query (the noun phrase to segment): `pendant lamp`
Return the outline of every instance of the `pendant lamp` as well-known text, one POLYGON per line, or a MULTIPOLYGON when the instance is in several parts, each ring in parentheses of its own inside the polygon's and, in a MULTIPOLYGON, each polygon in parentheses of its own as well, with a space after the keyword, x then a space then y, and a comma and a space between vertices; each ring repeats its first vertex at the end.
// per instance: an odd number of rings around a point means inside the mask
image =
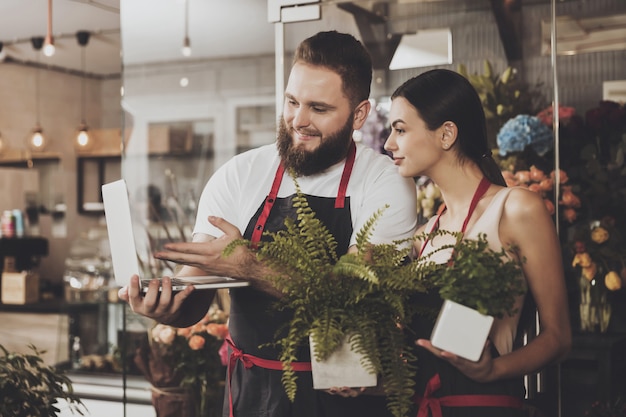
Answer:
POLYGON ((184 0, 185 8, 184 38, 183 42, 183 46, 181 50, 183 56, 188 57, 191 55, 191 46, 190 42, 188 26, 189 16, 189 0, 184 0))
POLYGON ((90 38, 90 32, 86 31, 78 31, 76 34, 77 43, 81 46, 81 120, 75 142, 75 147, 80 150, 88 150, 92 145, 93 140, 91 139, 89 134, 85 116, 86 102, 86 88, 85 84, 86 70, 86 47, 90 38))
POLYGON ((48 0, 48 12, 47 29, 47 33, 44 41, 43 50, 44 55, 48 57, 54 55, 55 51, 54 39, 52 33, 52 0, 48 0))
POLYGON ((36 52, 36 57, 37 63, 35 84, 36 96, 36 123, 31 135, 28 139, 28 146, 33 152, 42 152, 47 144, 46 138, 43 134, 43 130, 40 124, 40 67, 39 62, 40 58, 40 54, 44 41, 44 37, 32 37, 31 42, 33 48, 36 52))

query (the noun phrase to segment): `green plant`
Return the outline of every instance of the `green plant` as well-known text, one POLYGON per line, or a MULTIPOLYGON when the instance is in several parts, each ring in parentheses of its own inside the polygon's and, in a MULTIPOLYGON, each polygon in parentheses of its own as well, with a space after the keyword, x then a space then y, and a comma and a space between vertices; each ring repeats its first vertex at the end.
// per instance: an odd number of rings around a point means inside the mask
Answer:
MULTIPOLYGON (((517 296, 522 295, 525 290, 525 284, 522 278, 521 261, 506 254, 514 252, 514 248, 507 249, 503 248, 499 251, 495 251, 490 248, 485 234, 479 234, 477 239, 463 239, 463 234, 459 232, 437 231, 430 234, 430 240, 436 235, 447 234, 452 235, 457 239, 454 244, 443 246, 436 251, 452 249, 452 257, 447 264, 439 266, 432 272, 427 268, 429 278, 425 278, 433 288, 438 290, 441 298, 450 300, 474 309, 484 314, 500 318, 505 315, 513 315, 516 311, 514 307, 517 296)), ((425 233, 420 239, 424 239, 429 236, 425 233)))
MULTIPOLYGON (((293 310, 293 317, 287 325, 287 334, 275 342, 281 351, 280 359, 283 364, 283 384, 289 398, 293 400, 296 394, 296 374, 289 364, 298 360, 296 353, 312 336, 318 360, 326 360, 350 335, 353 350, 363 354, 368 361, 367 369, 380 376, 390 411, 397 417, 405 416, 411 406, 416 366, 412 343, 408 343, 407 330, 414 314, 437 314, 411 302, 411 296, 431 290, 438 290, 442 296, 478 309, 482 312, 510 311, 523 285, 515 261, 489 249, 484 235, 477 240, 462 240, 458 233, 456 242, 448 247, 454 250, 454 264, 438 265, 428 257, 409 260, 412 238, 385 244, 371 244, 370 239, 377 221, 383 214, 386 206, 376 212, 356 235, 357 252, 337 257, 335 239, 309 206, 296 181, 296 195, 293 200, 298 216, 285 219, 285 229, 274 233, 266 232, 272 239, 254 245, 244 239, 233 242, 223 251, 226 257, 239 245, 246 245, 276 273, 266 277, 283 295, 277 302, 278 308, 293 310)), ((450 232, 436 231, 434 235, 450 232)))
MULTIPOLYGON (((297 219, 285 219, 286 230, 270 234, 273 240, 259 243, 256 249, 258 257, 278 272, 266 278, 284 295, 278 302, 278 308, 293 310, 293 317, 288 325, 287 335, 276 342, 281 349, 280 359, 284 364, 283 383, 289 399, 294 400, 296 393, 296 375, 290 365, 295 360, 298 348, 306 344, 310 334, 315 344, 317 359, 324 360, 340 346, 346 336, 353 335, 351 341, 353 349, 363 354, 369 361, 368 370, 382 377, 383 388, 388 397, 388 407, 396 417, 405 416, 411 405, 415 357, 406 343, 403 327, 407 325, 413 312, 409 300, 410 294, 426 291, 410 264, 404 265, 410 248, 397 249, 403 242, 373 245, 368 243, 377 220, 383 214, 384 208, 375 213, 357 235, 357 253, 351 253, 338 257, 335 251, 338 243, 308 205, 296 182, 297 194, 293 202, 297 210, 297 219)), ((246 239, 231 243, 225 252, 226 256, 238 245, 251 245, 246 239)))
POLYGON ((467 78, 476 90, 481 100, 486 119, 489 139, 492 148, 495 147, 496 134, 506 121, 520 114, 537 114, 537 109, 542 108, 541 103, 543 99, 538 85, 532 88, 519 80, 516 69, 510 66, 505 69, 501 74, 494 73, 493 65, 486 59, 483 63, 483 74, 469 74, 466 67, 462 64, 458 66, 457 72, 467 78))
POLYGON ((34 354, 25 354, 10 352, 1 344, 0 348, 4 355, 0 359, 0 415, 4 417, 16 416, 23 417, 44 417, 57 416, 60 411, 57 405, 59 400, 65 400, 69 409, 74 413, 83 414, 84 406, 78 396, 74 394, 71 380, 67 377, 61 369, 46 365, 40 355, 46 352, 37 350, 36 346, 28 345, 34 354))

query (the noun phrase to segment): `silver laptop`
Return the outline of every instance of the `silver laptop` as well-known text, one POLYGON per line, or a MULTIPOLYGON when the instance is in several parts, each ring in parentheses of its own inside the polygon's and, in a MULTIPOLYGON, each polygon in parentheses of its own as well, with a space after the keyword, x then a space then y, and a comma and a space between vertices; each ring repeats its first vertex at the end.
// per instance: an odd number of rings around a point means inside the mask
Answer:
MULTIPOLYGON (((143 292, 147 291, 148 284, 152 278, 143 276, 138 259, 127 187, 125 180, 122 179, 102 185, 102 194, 109 241, 114 275, 116 283, 121 286, 125 286, 129 284, 131 276, 135 274, 139 276, 143 292)), ((229 277, 215 276, 191 276, 187 277, 172 277, 172 286, 175 291, 183 290, 186 286, 191 285, 198 289, 212 289, 248 286, 250 282, 229 277)))

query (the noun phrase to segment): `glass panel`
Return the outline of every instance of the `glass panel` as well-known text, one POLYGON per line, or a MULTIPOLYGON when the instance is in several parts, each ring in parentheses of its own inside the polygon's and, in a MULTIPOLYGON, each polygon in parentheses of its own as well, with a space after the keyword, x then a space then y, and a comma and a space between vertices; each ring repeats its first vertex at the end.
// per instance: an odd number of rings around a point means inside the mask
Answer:
MULTIPOLYGON (((626 2, 611 0, 593 1, 572 0, 564 1, 534 0, 502 1, 451 0, 429 1, 407 0, 382 1, 321 1, 321 19, 294 23, 267 24, 268 11, 266 2, 221 2, 217 9, 203 13, 200 8, 217 6, 190 1, 193 12, 189 24, 192 54, 189 60, 181 56, 182 38, 164 38, 164 25, 183 28, 183 2, 136 0, 122 3, 122 31, 124 47, 124 101, 125 111, 123 177, 128 180, 136 211, 138 235, 142 235, 147 264, 152 243, 148 237, 151 232, 171 230, 172 219, 192 224, 194 204, 211 172, 236 153, 272 141, 274 125, 282 107, 282 91, 291 65, 291 55, 300 41, 320 30, 337 30, 352 33, 366 45, 373 57, 374 75, 371 98, 375 104, 372 119, 357 137, 380 151, 387 133, 386 106, 394 89, 409 78, 436 67, 464 71, 482 95, 494 154, 499 150, 498 134, 506 123, 519 115, 536 116, 558 97, 560 105, 575 108, 583 124, 586 111, 596 109, 602 99, 622 100, 626 73, 622 51, 602 49, 589 53, 557 57, 554 68, 548 48, 552 6, 559 18, 577 22, 625 15, 626 2), (438 64, 421 62, 406 68, 390 70, 389 66, 402 41, 425 32, 443 29, 450 32, 451 47, 446 60, 438 64), (158 188, 164 208, 157 218, 148 207, 158 188), (229 29, 209 33, 209 28, 219 28, 219 20, 228 21, 229 29), (150 50, 139 47, 145 37, 153 40, 150 50), (160 51, 157 59, 147 59, 147 52, 160 51), (153 32, 132 30, 152 26, 153 32), (274 57, 274 45, 283 49, 274 57), (280 40, 273 35, 283 29, 280 40), (158 221, 166 216, 165 227, 158 221)), ((570 224, 565 214, 565 206, 556 201, 554 193, 546 193, 559 214, 566 269, 570 269, 572 225, 580 225, 605 213, 596 209, 596 202, 610 207, 619 227, 623 227, 621 213, 615 209, 623 206, 623 142, 617 142, 608 148, 598 148, 597 136, 590 136, 589 125, 577 130, 567 117, 561 118, 559 146, 532 160, 522 160, 521 164, 539 164, 548 172, 559 166, 567 171, 572 189, 581 200, 577 223, 570 224), (598 159, 581 157, 590 149, 605 160, 596 173, 616 175, 591 182, 588 164, 598 159)), ((559 395, 555 369, 550 369, 541 381, 530 377, 529 394, 545 402, 546 413, 555 414, 559 395)), ((578 282, 567 276, 574 324, 578 319, 578 282)), ((572 414, 587 407, 587 397, 579 394, 578 403, 564 402, 572 414)), ((625 324, 614 320, 608 328, 623 332, 625 324)), ((625 302, 614 304, 623 318, 625 302)), ((156 233, 156 245, 168 235, 156 233)), ((546 130, 553 129, 548 111, 546 130)), ((291 19, 303 12, 285 14, 291 19)), ((564 46, 558 52, 572 49, 564 46)))

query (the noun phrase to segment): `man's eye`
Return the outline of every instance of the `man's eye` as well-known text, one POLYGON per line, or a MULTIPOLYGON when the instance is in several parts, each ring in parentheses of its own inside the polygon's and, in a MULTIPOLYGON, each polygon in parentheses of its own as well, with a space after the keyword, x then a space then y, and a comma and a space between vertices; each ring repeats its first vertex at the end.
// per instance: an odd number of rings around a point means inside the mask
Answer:
POLYGON ((313 108, 312 106, 313 111, 318 112, 316 113, 321 113, 326 112, 326 108, 314 106, 313 108))

